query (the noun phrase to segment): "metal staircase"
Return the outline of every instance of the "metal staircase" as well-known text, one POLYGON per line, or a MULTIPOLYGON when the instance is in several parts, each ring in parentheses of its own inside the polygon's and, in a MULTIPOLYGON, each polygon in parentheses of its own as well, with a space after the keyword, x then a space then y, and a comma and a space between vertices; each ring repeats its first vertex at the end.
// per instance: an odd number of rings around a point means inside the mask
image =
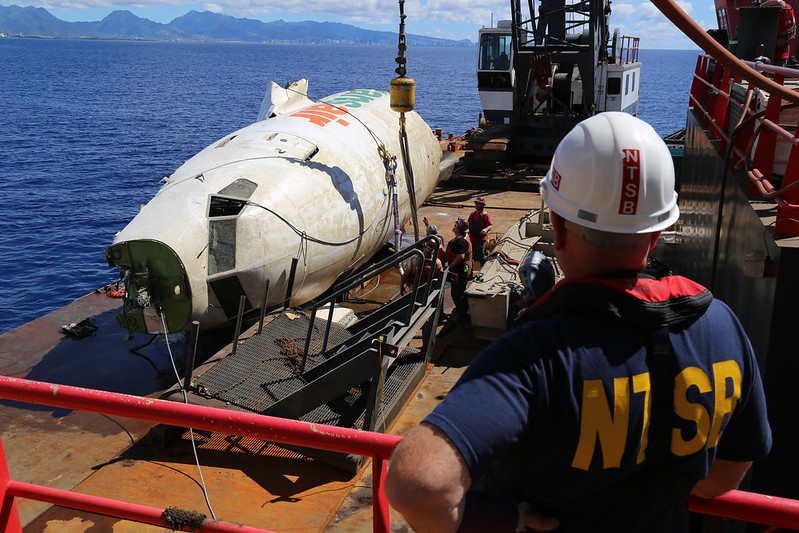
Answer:
MULTIPOLYGON (((410 258, 428 263, 422 252, 425 242, 436 237, 428 237, 398 252, 335 286, 329 294, 308 309, 284 309, 271 315, 257 333, 245 340, 233 351, 190 381, 186 395, 191 403, 209 404, 286 418, 379 432, 389 426, 425 373, 433 349, 446 271, 424 284, 418 278, 408 293, 386 303, 345 327, 332 321, 334 304, 354 288, 365 284, 410 258), (421 348, 411 346, 411 341, 421 332, 421 348)), ((360 457, 343 459, 339 458, 328 461, 348 470, 360 466, 360 457)), ((184 401, 183 391, 177 386, 162 396, 177 401, 184 401)))

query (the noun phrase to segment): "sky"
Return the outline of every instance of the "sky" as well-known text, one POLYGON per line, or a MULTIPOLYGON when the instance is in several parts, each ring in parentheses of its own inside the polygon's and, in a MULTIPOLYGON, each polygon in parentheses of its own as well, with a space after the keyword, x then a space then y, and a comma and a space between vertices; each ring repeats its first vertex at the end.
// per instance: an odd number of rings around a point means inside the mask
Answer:
MULTIPOLYGON (((191 10, 216 12, 240 18, 249 18, 268 22, 276 20, 296 21, 313 20, 345 23, 367 29, 396 32, 399 24, 399 2, 395 0, 221 0, 207 3, 193 3, 182 0, 46 0, 41 2, 18 4, 45 8, 58 18, 67 21, 99 21, 114 10, 125 9, 140 17, 162 23, 167 23, 191 10)), ((406 33, 459 40, 465 38, 476 42, 478 30, 502 19, 510 19, 510 2, 506 0, 489 0, 483 3, 471 0, 405 0, 406 33)), ((611 27, 619 29, 621 35, 640 36, 642 49, 699 49, 685 37, 649 1, 635 0, 616 0, 612 3, 611 27)), ((690 1, 678 0, 678 5, 704 29, 717 27, 715 14, 712 0, 690 1)))

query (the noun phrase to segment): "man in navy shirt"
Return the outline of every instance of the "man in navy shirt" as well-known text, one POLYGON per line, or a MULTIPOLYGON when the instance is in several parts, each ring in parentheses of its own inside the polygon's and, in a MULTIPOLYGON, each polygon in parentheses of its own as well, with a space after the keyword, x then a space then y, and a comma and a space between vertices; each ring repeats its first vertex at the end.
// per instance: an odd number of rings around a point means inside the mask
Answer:
POLYGON ((655 278, 644 273, 648 255, 662 232, 678 219, 672 160, 666 146, 651 126, 628 114, 607 112, 582 121, 560 142, 547 176, 541 183, 542 195, 551 212, 557 258, 565 279, 521 315, 516 326, 477 357, 444 401, 399 444, 391 460, 386 486, 389 501, 417 531, 607 531, 676 532, 688 530, 687 493, 709 498, 736 488, 752 463, 770 451, 771 438, 761 380, 750 342, 732 311, 703 287, 678 275, 655 278))

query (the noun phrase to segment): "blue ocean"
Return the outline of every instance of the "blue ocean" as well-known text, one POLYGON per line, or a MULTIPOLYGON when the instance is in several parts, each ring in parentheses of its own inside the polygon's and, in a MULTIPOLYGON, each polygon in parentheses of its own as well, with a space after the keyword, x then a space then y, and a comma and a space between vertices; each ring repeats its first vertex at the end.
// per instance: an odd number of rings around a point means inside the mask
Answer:
MULTIPOLYGON (((395 65, 396 48, 310 45, 189 44, 111 41, 76 41, 0 38, 0 304, 0 333, 8 331, 117 279, 119 273, 105 264, 105 249, 115 235, 158 190, 162 178, 171 174, 181 163, 213 141, 254 121, 268 83, 308 78, 312 99, 355 88, 388 89, 395 65)), ((475 79, 476 48, 412 48, 407 52, 409 75, 417 81, 417 110, 431 127, 458 134, 477 125, 480 108, 475 79)), ((697 53, 692 51, 641 50, 642 72, 640 115, 664 136, 684 126, 689 88, 697 53)))

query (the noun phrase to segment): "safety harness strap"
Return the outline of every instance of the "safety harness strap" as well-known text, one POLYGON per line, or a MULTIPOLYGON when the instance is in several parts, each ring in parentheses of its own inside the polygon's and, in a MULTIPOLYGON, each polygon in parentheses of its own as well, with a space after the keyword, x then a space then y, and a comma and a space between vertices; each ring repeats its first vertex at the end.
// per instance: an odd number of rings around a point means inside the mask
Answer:
POLYGON ((698 480, 669 466, 671 435, 671 421, 674 410, 674 382, 673 377, 677 372, 676 363, 667 327, 662 326, 651 330, 647 362, 650 373, 651 399, 651 409, 645 462, 642 470, 644 475, 654 482, 666 482, 675 494, 686 497, 698 480))

